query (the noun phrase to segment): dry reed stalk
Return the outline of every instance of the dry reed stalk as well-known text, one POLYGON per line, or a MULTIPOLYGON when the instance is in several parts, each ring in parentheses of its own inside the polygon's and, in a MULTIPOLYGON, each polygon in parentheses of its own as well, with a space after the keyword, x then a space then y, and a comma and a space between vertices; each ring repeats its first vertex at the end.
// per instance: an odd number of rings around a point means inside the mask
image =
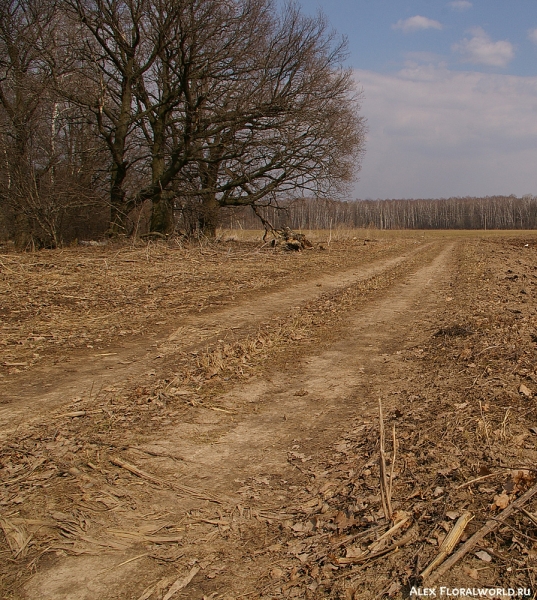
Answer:
POLYGON ((412 542, 415 538, 415 531, 410 531, 398 540, 395 541, 389 546, 384 549, 374 553, 368 553, 358 557, 344 557, 338 558, 334 561, 339 565, 345 565, 358 564, 373 560, 384 556, 412 542))
POLYGON ((424 579, 438 566, 447 558, 459 541, 467 525, 473 517, 468 511, 459 518, 453 528, 446 537, 441 545, 438 554, 420 575, 424 579))
POLYGON ((394 474, 395 460, 396 462, 397 444, 395 426, 394 422, 392 430, 392 442, 393 446, 391 466, 390 470, 389 485, 389 496, 391 500, 392 494, 394 474))
POLYGON ((170 488, 176 491, 184 492, 196 498, 213 502, 219 504, 223 504, 224 501, 211 494, 180 484, 162 479, 152 475, 138 468, 137 466, 127 462, 117 457, 111 457, 110 462, 130 472, 135 475, 152 483, 160 487, 170 488))
POLYGON ((524 514, 531 520, 534 525, 537 525, 537 516, 534 515, 523 508, 522 507, 518 507, 518 510, 524 514))
POLYGON ((401 519, 387 531, 379 537, 369 546, 369 550, 371 554, 375 554, 379 550, 386 540, 392 537, 398 531, 410 521, 410 515, 406 515, 401 519))
POLYGON ((191 570, 187 576, 183 578, 180 578, 173 584, 164 597, 163 600, 168 600, 174 596, 177 592, 186 587, 200 570, 200 567, 195 566, 191 570))
POLYGON ((391 495, 391 485, 388 484, 386 469, 385 440, 385 434, 383 416, 382 402, 379 397, 379 412, 380 456, 379 467, 380 465, 380 487, 383 509, 386 519, 390 520, 392 516, 391 495))

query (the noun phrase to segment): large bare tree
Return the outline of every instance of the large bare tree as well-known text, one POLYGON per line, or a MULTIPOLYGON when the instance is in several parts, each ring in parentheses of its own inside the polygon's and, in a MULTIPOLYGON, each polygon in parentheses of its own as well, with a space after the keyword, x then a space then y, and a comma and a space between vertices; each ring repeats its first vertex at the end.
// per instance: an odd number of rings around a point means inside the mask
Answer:
POLYGON ((107 146, 110 158, 110 233, 127 233, 127 219, 131 206, 128 186, 131 167, 139 161, 143 160, 146 150, 137 144, 136 132, 139 120, 133 92, 143 74, 150 69, 155 59, 158 48, 151 47, 152 37, 148 27, 148 15, 153 3, 147 0, 62 0, 61 5, 71 19, 73 34, 69 41, 67 59, 64 63, 57 65, 55 76, 58 89, 66 99, 88 111, 92 115, 96 130, 107 146))
POLYGON ((215 94, 215 109, 208 114, 206 130, 211 133, 204 141, 204 148, 196 164, 198 188, 205 228, 213 234, 219 207, 237 205, 264 206, 305 193, 320 195, 339 194, 358 172, 364 145, 365 124, 359 113, 359 95, 355 92, 351 72, 340 67, 346 45, 329 33, 323 17, 309 18, 302 16, 297 8, 290 4, 278 21, 274 21, 262 39, 256 39, 257 71, 251 79, 224 93, 215 94))
POLYGON ((151 204, 151 230, 167 234, 175 227, 174 210, 183 206, 192 215, 191 228, 214 236, 221 206, 265 206, 307 191, 326 195, 339 191, 357 174, 364 143, 364 124, 350 71, 343 69, 344 43, 331 33, 322 17, 304 17, 292 3, 280 8, 271 0, 9 0, 0 0, 0 120, 4 155, 21 157, 4 169, 4 180, 11 191, 17 174, 21 196, 31 198, 32 211, 44 222, 58 220, 60 212, 46 216, 43 207, 44 190, 56 188, 55 197, 61 197, 59 181, 69 182, 62 193, 67 199, 69 187, 76 191, 71 197, 83 197, 80 186, 92 187, 99 175, 103 148, 108 156, 109 232, 130 233, 129 213, 147 201, 151 204), (31 181, 31 192, 21 186, 31 181), (18 173, 11 167, 21 165, 18 173))
POLYGON ((295 6, 289 4, 277 18, 273 4, 264 0, 226 4, 225 10, 218 10, 206 0, 199 3, 206 13, 195 13, 186 27, 182 26, 181 51, 167 71, 179 76, 181 95, 170 116, 169 161, 159 177, 139 193, 141 198, 150 198, 164 190, 190 208, 197 207, 199 228, 208 235, 213 235, 217 224, 219 207, 233 205, 257 206, 275 202, 278 198, 308 191, 323 194, 338 192, 354 178, 359 168, 364 146, 364 121, 359 114, 359 95, 355 92, 351 72, 340 67, 346 45, 330 33, 323 18, 305 18, 295 6))
POLYGON ((174 228, 173 204, 186 204, 197 211, 199 227, 208 235, 214 235, 219 206, 274 202, 278 196, 306 190, 328 193, 351 180, 358 169, 364 141, 364 127, 349 71, 341 69, 344 45, 331 34, 322 18, 305 18, 295 6, 289 4, 279 14, 274 4, 267 0, 65 0, 85 31, 82 68, 87 70, 90 61, 89 87, 78 101, 92 110, 99 130, 111 152, 111 197, 113 229, 131 208, 149 199, 152 203, 151 229, 165 234, 174 228))

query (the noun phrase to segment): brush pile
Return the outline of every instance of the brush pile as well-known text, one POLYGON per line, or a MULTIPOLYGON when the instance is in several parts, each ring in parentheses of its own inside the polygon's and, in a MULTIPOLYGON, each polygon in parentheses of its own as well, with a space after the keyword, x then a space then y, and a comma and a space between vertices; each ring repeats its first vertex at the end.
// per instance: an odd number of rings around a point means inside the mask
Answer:
POLYGON ((284 227, 283 229, 274 231, 276 236, 271 243, 272 247, 287 251, 300 251, 304 249, 312 249, 313 245, 306 237, 304 234, 295 232, 288 227, 284 227))

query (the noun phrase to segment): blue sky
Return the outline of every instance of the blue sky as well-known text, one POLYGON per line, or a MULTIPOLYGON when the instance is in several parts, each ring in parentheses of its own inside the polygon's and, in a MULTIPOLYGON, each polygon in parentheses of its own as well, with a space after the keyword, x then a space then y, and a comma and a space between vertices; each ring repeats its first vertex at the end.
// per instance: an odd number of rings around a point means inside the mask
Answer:
POLYGON ((325 13, 333 29, 348 38, 349 56, 347 64, 354 70, 358 88, 363 91, 362 113, 368 121, 367 145, 359 181, 354 188, 352 198, 437 198, 455 196, 482 196, 498 194, 537 195, 537 0, 298 0, 305 14, 325 13))

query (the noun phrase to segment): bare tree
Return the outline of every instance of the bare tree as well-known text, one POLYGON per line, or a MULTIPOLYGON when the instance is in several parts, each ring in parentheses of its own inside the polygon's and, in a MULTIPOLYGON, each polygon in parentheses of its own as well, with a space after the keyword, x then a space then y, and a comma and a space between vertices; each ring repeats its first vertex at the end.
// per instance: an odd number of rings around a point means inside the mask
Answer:
POLYGON ((108 148, 110 159, 110 234, 128 233, 127 216, 134 206, 132 198, 137 188, 141 185, 140 178, 133 167, 146 161, 147 151, 139 132, 140 117, 134 93, 144 76, 152 67, 165 37, 163 31, 153 31, 150 16, 155 4, 149 0, 62 0, 62 6, 73 21, 75 34, 70 40, 69 60, 59 66, 55 74, 58 88, 70 102, 87 110, 92 116, 97 132, 108 148))
POLYGON ((280 9, 270 0, 57 0, 57 5, 43 0, 0 0, 4 17, 0 31, 4 59, 0 66, 0 94, 3 153, 19 156, 24 173, 4 168, 8 187, 18 178, 21 196, 29 199, 21 215, 33 212, 41 228, 48 228, 54 244, 59 242, 57 231, 70 186, 79 198, 94 191, 103 147, 108 153, 110 233, 130 233, 128 213, 148 200, 152 205, 151 229, 165 234, 174 229, 174 207, 185 206, 192 217, 192 228, 214 236, 221 206, 250 206, 257 210, 306 191, 324 194, 339 192, 358 172, 364 141, 364 125, 350 72, 341 67, 345 46, 328 29, 323 17, 305 18, 293 4, 280 9), (80 160, 91 166, 80 178, 80 160), (53 188, 60 203, 50 203, 53 188))
POLYGON ((351 73, 340 68, 344 47, 328 30, 323 18, 304 18, 296 7, 288 5, 279 18, 270 0, 243 0, 225 3, 217 0, 67 0, 93 41, 86 40, 86 54, 96 65, 92 86, 103 93, 88 104, 112 155, 111 200, 114 211, 123 213, 149 199, 153 203, 151 229, 165 234, 174 228, 173 206, 181 202, 197 209, 199 227, 205 234, 214 235, 220 206, 266 204, 298 190, 334 191, 341 182, 351 180, 358 167, 364 139, 364 123, 358 114, 359 104, 353 95, 351 73), (129 193, 125 186, 129 169, 136 182, 129 193))
POLYGON ((285 197, 310 191, 320 194, 339 192, 357 174, 364 145, 364 120, 359 115, 359 96, 354 92, 351 72, 340 67, 346 45, 330 33, 323 18, 306 18, 290 4, 278 19, 273 4, 264 0, 233 4, 224 11, 216 9, 211 1, 203 0, 198 7, 206 12, 191 13, 191 22, 181 28, 181 53, 167 70, 177 75, 183 86, 169 123, 172 133, 169 160, 161 175, 139 193, 139 198, 152 198, 163 190, 171 190, 192 213, 192 205, 197 206, 199 227, 206 235, 214 235, 220 206, 236 205, 265 206, 285 197))
MULTIPOLYGON (((224 3, 218 0, 194 0, 185 2, 171 2, 171 7, 161 4, 155 14, 155 29, 162 31, 161 23, 172 13, 171 26, 167 31, 169 40, 162 48, 150 77, 145 78, 135 92, 145 115, 141 125, 152 153, 152 181, 140 190, 136 197, 137 203, 149 199, 153 201, 152 229, 164 233, 173 227, 173 206, 178 198, 190 198, 193 192, 191 182, 193 169, 206 157, 219 160, 228 137, 223 130, 231 123, 234 127, 244 117, 240 103, 249 93, 248 85, 259 76, 259 66, 255 63, 256 41, 261 41, 263 26, 271 26, 268 5, 265 1, 234 2, 224 3)), ((214 169, 203 170, 204 179, 210 179, 214 169)))
POLYGON ((52 76, 52 65, 63 57, 59 42, 64 24, 54 2, 39 0, 0 0, 0 142, 1 212, 10 234, 23 246, 30 242, 39 245, 56 246, 60 244, 65 220, 73 217, 77 210, 98 203, 98 197, 91 174, 97 152, 92 134, 79 111, 55 94, 52 76))
MULTIPOLYGON (((206 159, 200 161, 201 195, 211 198, 213 207, 239 205, 264 206, 307 192, 325 196, 340 193, 358 172, 364 145, 365 124, 359 113, 359 97, 354 93, 351 72, 340 67, 346 45, 329 33, 323 17, 311 18, 302 16, 296 7, 290 5, 265 37, 260 71, 251 86, 252 91, 243 101, 241 120, 219 130, 220 152, 208 151, 206 159), (213 179, 204 185, 203 172, 213 170, 213 179)), ((215 231, 212 221, 210 233, 215 231)))
POLYGON ((43 106, 43 97, 46 93, 48 71, 42 55, 53 34, 55 10, 53 4, 48 5, 38 0, 0 0, 0 87, 2 163, 3 182, 1 195, 4 215, 11 218, 11 231, 20 242, 31 232, 31 224, 28 218, 28 207, 25 203, 28 189, 36 187, 35 125, 39 122, 43 106))

